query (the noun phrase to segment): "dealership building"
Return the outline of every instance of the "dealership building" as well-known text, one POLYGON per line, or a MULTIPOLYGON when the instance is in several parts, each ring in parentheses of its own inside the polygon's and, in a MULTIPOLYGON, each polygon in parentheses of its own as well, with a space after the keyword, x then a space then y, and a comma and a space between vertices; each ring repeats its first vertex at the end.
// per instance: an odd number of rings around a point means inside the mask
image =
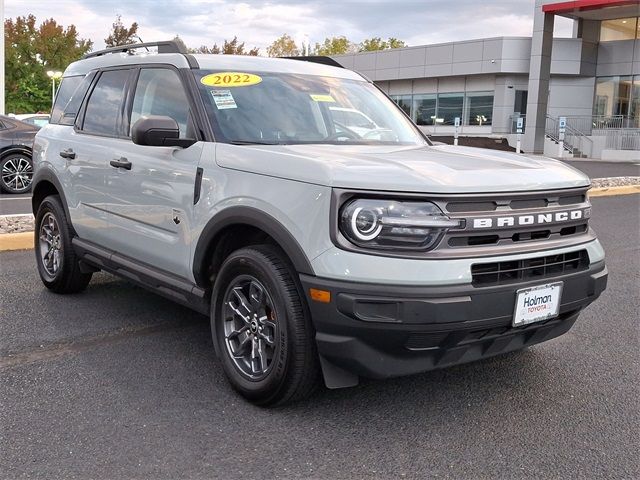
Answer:
POLYGON ((373 81, 401 106, 425 132, 435 135, 453 135, 455 118, 460 118, 459 135, 506 137, 511 145, 516 143, 518 116, 523 124, 522 146, 524 151, 558 156, 562 117, 566 118, 563 155, 606 159, 640 159, 640 0, 603 0, 543 1, 536 0, 532 37, 499 37, 335 56, 338 62, 361 73, 373 81), (553 38, 554 21, 557 16, 574 19, 573 38, 553 38))

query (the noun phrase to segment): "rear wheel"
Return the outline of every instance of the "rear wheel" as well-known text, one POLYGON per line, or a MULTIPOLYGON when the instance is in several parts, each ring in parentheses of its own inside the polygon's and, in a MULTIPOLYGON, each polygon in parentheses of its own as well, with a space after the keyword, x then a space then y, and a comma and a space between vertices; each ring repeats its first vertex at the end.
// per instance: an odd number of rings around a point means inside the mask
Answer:
POLYGON ((278 250, 267 245, 239 249, 225 260, 217 277, 213 291, 211 324, 214 341, 226 375, 234 388, 247 399, 259 405, 278 405, 302 399, 311 394, 318 383, 319 369, 312 326, 307 308, 294 280, 294 273, 278 250))
POLYGON ((25 193, 30 190, 33 176, 33 170, 32 161, 30 157, 24 154, 18 153, 6 155, 0 162, 0 189, 5 192, 14 194, 25 193))
POLYGON ((51 290, 57 293, 74 293, 83 290, 90 281, 92 274, 81 272, 79 260, 72 247, 73 232, 68 222, 59 197, 55 195, 46 197, 39 206, 35 223, 35 252, 38 271, 43 284, 51 290))

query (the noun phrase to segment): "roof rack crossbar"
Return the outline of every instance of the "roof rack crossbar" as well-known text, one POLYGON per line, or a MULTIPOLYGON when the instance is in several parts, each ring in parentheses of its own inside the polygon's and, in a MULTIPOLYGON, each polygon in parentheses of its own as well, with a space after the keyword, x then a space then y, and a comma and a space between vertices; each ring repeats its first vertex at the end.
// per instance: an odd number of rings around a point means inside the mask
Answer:
POLYGON ((86 59, 100 56, 113 53, 129 52, 136 49, 153 47, 157 47, 159 53, 175 53, 186 54, 188 53, 182 45, 174 41, 158 41, 160 42, 136 43, 109 48, 85 54, 82 58, 86 59))
POLYGON ((296 60, 304 61, 326 65, 341 68, 345 68, 341 64, 331 57, 325 56, 311 55, 313 56, 294 56, 280 57, 280 58, 296 60))

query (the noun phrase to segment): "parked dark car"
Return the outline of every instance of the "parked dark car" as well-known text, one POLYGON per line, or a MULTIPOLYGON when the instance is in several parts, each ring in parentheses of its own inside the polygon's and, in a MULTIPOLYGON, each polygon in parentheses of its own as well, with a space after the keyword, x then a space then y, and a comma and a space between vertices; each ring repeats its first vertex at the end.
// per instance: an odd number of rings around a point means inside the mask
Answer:
POLYGON ((10 117, 0 115, 0 188, 3 192, 12 193, 24 193, 30 190, 33 176, 32 149, 34 138, 39 128, 10 117))

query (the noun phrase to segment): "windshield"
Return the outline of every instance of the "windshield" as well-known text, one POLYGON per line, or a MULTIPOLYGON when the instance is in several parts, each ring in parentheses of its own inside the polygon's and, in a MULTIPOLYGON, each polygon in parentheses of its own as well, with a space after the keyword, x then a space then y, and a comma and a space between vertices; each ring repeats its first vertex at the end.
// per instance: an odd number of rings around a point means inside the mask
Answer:
POLYGON ((30 117, 26 119, 23 119, 23 122, 33 125, 39 128, 41 128, 45 126, 49 123, 49 119, 46 117, 30 117))
POLYGON ((417 129, 398 107, 369 82, 330 77, 264 72, 221 72, 198 70, 195 74, 217 139, 231 143, 244 144, 341 144, 392 145, 422 145, 427 143, 417 129))

